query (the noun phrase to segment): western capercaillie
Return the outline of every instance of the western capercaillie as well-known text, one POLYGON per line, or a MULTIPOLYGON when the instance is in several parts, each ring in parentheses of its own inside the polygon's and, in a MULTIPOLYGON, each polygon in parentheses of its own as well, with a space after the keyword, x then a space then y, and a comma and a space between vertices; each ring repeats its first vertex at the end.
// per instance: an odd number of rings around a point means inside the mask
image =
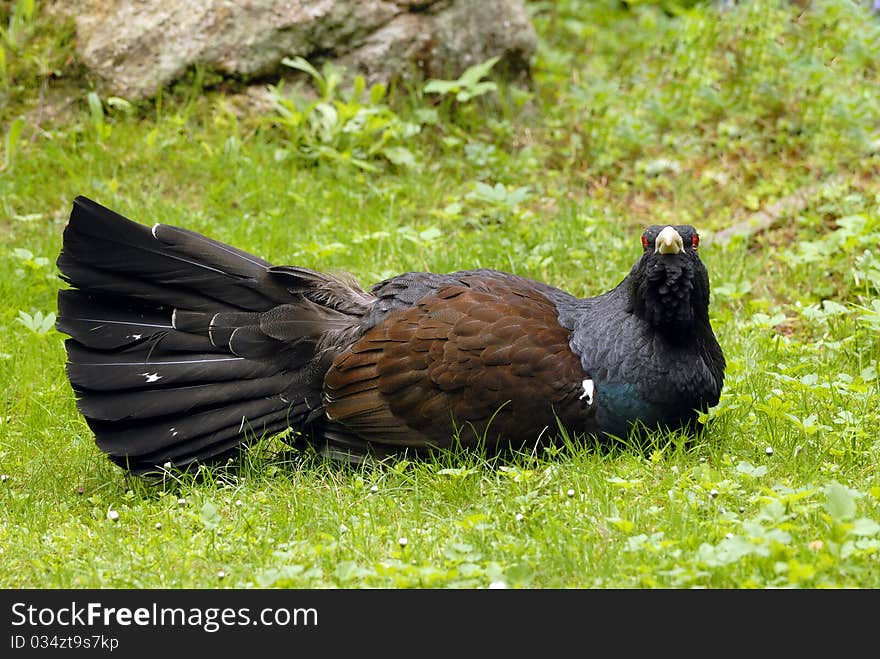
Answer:
POLYGON ((121 466, 139 474, 170 463, 177 467, 227 459, 251 438, 293 429, 289 441, 349 459, 461 445, 490 451, 534 446, 554 438, 562 427, 574 435, 626 437, 634 427, 697 431, 699 413, 718 402, 726 365, 709 320, 709 278, 698 255, 699 235, 691 226, 650 226, 641 234, 642 253, 627 276, 613 289, 596 297, 578 298, 547 284, 487 268, 444 274, 410 272, 382 281, 366 292, 352 279, 293 266, 279 266, 191 231, 159 223, 150 229, 81 196, 74 201, 57 264, 69 288, 59 291, 58 329, 67 334, 68 375, 80 410, 95 435, 97 445, 121 466))

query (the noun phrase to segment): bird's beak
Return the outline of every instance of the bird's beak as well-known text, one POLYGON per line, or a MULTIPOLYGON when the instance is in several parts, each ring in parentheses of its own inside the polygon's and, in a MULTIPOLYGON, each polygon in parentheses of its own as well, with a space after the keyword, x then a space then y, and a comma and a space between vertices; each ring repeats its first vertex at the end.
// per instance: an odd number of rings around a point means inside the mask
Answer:
POLYGON ((678 232, 671 226, 666 226, 658 235, 655 241, 655 253, 666 254, 675 254, 684 252, 683 240, 678 232))

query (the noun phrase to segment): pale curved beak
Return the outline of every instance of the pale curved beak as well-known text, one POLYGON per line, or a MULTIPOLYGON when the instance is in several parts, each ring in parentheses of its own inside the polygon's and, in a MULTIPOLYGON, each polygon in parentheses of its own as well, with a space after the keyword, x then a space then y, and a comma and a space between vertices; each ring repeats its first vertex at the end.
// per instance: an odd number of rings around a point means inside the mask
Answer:
POLYGON ((683 240, 678 232, 671 226, 666 226, 658 235, 655 241, 655 253, 666 254, 675 254, 684 252, 683 240))

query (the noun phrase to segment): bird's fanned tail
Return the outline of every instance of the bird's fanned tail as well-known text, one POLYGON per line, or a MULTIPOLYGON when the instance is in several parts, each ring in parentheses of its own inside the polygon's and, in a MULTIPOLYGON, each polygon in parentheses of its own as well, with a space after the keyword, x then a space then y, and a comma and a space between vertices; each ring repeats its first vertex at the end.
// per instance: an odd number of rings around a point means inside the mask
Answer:
MULTIPOLYGON (((87 199, 76 198, 57 265, 71 288, 59 291, 58 329, 71 337, 66 341, 68 377, 77 395, 77 405, 96 437, 96 442, 114 461, 138 474, 169 462, 179 468, 194 462, 216 462, 234 454, 246 439, 284 430, 289 426, 305 431, 320 411, 321 384, 315 362, 326 359, 319 350, 325 334, 348 330, 354 318, 336 306, 358 311, 358 301, 348 301, 345 285, 339 282, 335 307, 314 302, 309 270, 275 273, 272 265, 260 258, 184 229, 160 225, 151 228, 131 221, 87 199)), ((315 273, 311 278, 326 282, 329 277, 315 273)))

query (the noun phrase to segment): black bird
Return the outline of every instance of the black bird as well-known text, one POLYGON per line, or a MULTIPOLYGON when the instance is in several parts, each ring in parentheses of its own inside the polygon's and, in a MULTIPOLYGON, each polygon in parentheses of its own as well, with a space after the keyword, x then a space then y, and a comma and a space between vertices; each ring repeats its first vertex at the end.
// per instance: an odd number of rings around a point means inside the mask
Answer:
POLYGON ((189 230, 161 224, 148 228, 81 196, 75 199, 57 265, 70 288, 59 291, 58 329, 66 334, 67 374, 98 445, 116 463, 135 473, 227 459, 250 440, 289 429, 288 442, 352 460, 461 445, 493 452, 535 446, 559 435, 562 427, 574 436, 627 437, 634 428, 697 431, 699 412, 718 403, 726 363, 709 321, 709 276, 698 255, 699 236, 692 226, 649 226, 641 236, 643 253, 619 285, 598 297, 580 299, 552 286, 500 271, 482 269, 443 274, 408 272, 375 284, 367 293, 351 279, 293 266, 279 266, 189 230))

